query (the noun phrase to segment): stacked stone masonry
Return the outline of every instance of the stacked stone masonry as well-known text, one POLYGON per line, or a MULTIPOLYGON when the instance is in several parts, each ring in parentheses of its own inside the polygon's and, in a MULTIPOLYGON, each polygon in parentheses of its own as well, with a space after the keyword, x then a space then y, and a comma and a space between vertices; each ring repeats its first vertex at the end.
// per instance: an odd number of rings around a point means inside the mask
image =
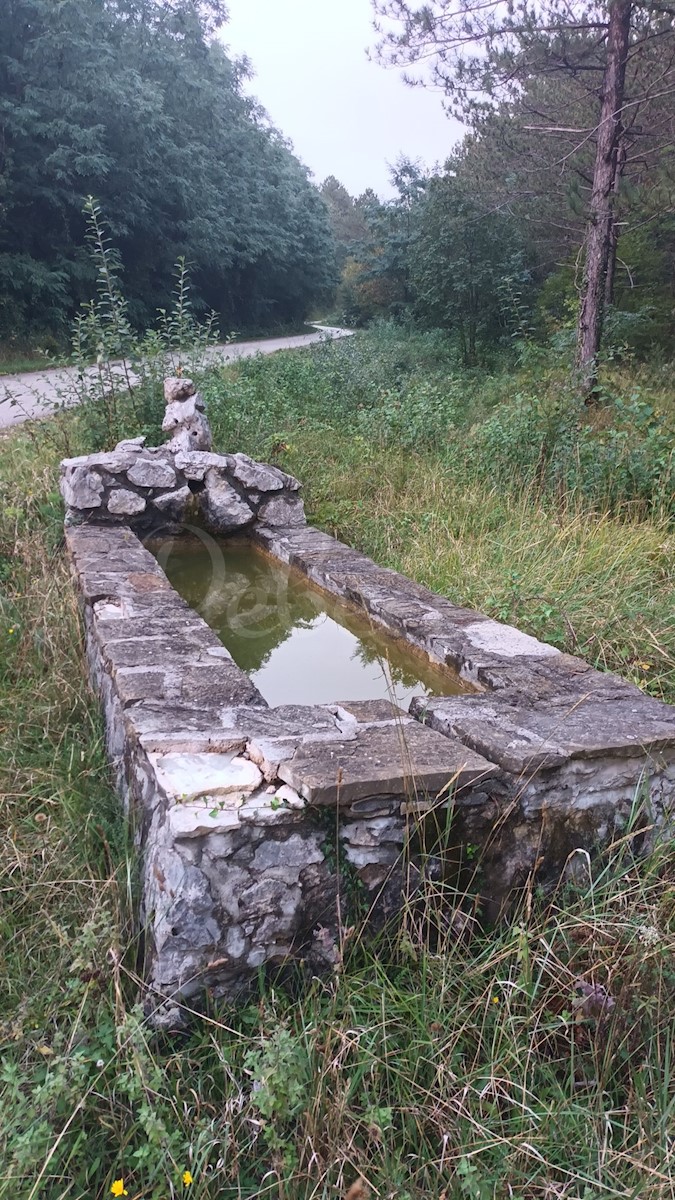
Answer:
POLYGON ((174 532, 193 522, 206 525, 213 533, 224 534, 245 532, 260 524, 287 527, 306 523, 299 481, 275 467, 258 463, 241 453, 221 455, 211 452, 211 436, 200 396, 190 379, 169 379, 165 381, 166 414, 162 428, 173 435, 165 445, 146 449, 144 437, 121 441, 113 451, 67 459, 61 464, 61 490, 66 508, 66 525, 95 523, 126 524, 142 533, 174 532))
POLYGON ((494 915, 511 890, 532 878, 555 882, 564 869, 626 830, 637 796, 643 798, 647 838, 668 819, 675 797, 675 721, 673 711, 619 680, 431 594, 313 529, 259 530, 255 538, 334 592, 367 606, 374 618, 484 686, 489 674, 492 690, 413 702, 414 719, 387 702, 341 702, 329 707, 269 707, 206 624, 172 589, 160 567, 130 529, 82 525, 67 530, 67 542, 83 605, 89 670, 105 709, 108 752, 143 854, 143 914, 147 952, 146 976, 157 1023, 177 1023, 180 1005, 193 1005, 206 990, 234 999, 262 966, 301 957, 313 970, 328 969, 338 954, 338 926, 350 916, 337 908, 344 867, 353 872, 375 913, 393 914, 405 884, 440 866, 409 853, 415 833, 430 809, 453 806, 453 843, 481 845, 485 911, 494 915))
MULTIPOLYGON (((629 684, 514 629, 450 602, 303 523, 296 480, 245 457, 171 446, 148 452, 139 443, 123 443, 110 454, 64 463, 63 492, 70 511, 66 539, 83 611, 89 674, 104 706, 108 752, 141 852, 148 1006, 157 1025, 174 1026, 206 993, 235 1000, 263 966, 302 959, 311 971, 330 970, 340 958, 340 931, 350 922, 354 894, 376 922, 396 914, 405 890, 409 895, 446 870, 440 857, 423 852, 429 826, 447 828, 446 808, 453 809, 447 851, 462 864, 462 846, 481 846, 481 909, 494 917, 513 890, 532 880, 554 885, 563 873, 587 868, 588 856, 629 830, 638 849, 669 828, 675 797, 675 712, 629 684), (165 514, 178 523, 182 504, 162 500, 184 489, 200 500, 200 521, 219 532, 246 529, 254 542, 322 588, 367 612, 372 620, 469 681, 475 690, 467 695, 413 699, 410 715, 384 701, 270 708, 204 621, 178 595, 133 530, 164 528, 165 514), (241 525, 228 487, 251 514, 241 525), (293 518, 282 523, 286 504, 293 518)), ((186 424, 205 437, 193 414, 168 431, 180 437, 186 424)), ((471 915, 459 910, 447 917, 460 932, 471 915)), ((170 405, 195 399, 192 394, 168 400, 170 405)))

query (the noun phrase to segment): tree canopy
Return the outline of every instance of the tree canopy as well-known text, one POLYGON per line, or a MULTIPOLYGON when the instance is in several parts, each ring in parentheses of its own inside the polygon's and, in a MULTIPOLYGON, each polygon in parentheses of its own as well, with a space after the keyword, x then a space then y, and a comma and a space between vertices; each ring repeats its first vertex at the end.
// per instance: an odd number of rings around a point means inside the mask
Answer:
MULTIPOLYGON (((433 82, 443 88, 450 109, 470 123, 478 138, 500 118, 519 135, 537 134, 536 155, 552 161, 562 177, 571 160, 577 169, 578 198, 584 226, 577 338, 577 359, 586 395, 594 388, 605 313, 613 298, 618 241, 625 225, 619 218, 622 182, 631 175, 662 174, 664 159, 671 156, 675 130, 675 10, 658 0, 547 0, 532 6, 527 0, 434 0, 420 5, 404 0, 373 0, 381 35, 378 50, 385 62, 426 64, 433 82)), ((531 177, 537 173, 530 159, 531 177)))
POLYGON ((0 333, 61 330, 91 288, 91 269, 84 247, 83 197, 95 194, 120 252, 132 319, 143 325, 169 300, 174 262, 183 255, 191 265, 194 296, 203 307, 216 309, 226 326, 262 326, 303 318, 311 304, 328 296, 333 285, 334 249, 325 206, 305 169, 259 107, 242 90, 246 65, 231 59, 213 35, 227 16, 221 0, 6 0, 0 8, 0 333))

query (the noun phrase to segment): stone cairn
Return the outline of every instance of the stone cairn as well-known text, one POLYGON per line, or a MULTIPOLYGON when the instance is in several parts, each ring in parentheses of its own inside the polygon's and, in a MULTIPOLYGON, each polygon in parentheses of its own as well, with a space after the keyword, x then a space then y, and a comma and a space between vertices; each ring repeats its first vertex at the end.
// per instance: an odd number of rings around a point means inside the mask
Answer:
POLYGON ((212 439, 203 399, 191 379, 174 377, 164 381, 166 409, 162 430, 172 435, 165 445, 147 448, 143 437, 120 441, 112 451, 66 459, 61 464, 61 491, 66 507, 66 524, 98 523, 127 524, 143 534, 174 532, 187 521, 199 523, 216 534, 248 532, 256 525, 299 526, 306 523, 298 480, 273 466, 256 462, 243 453, 222 454, 212 453, 212 439))

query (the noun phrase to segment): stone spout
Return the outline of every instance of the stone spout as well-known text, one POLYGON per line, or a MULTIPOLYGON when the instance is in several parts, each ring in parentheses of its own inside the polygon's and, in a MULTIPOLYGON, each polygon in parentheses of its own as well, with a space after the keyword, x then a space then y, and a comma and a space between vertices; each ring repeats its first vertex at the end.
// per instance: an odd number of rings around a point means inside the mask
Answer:
POLYGON ((191 379, 179 377, 171 377, 164 380, 164 394, 166 409, 161 430, 173 434, 167 446, 174 452, 199 450, 208 452, 212 446, 212 437, 203 399, 191 379))

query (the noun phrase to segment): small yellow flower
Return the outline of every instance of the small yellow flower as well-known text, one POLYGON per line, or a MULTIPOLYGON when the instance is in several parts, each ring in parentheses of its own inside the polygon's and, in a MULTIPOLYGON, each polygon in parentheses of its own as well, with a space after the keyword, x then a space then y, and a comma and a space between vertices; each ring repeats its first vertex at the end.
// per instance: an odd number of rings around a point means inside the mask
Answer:
POLYGON ((499 997, 497 996, 493 996, 492 999, 492 1003, 496 1005, 500 1003, 499 997))
POLYGON ((10 635, 14 634, 15 630, 15 628, 14 627, 10 627, 8 630, 8 632, 10 635))
POLYGON ((193 1181, 193 1176, 189 1170, 185 1170, 182 1176, 182 1180, 183 1184, 187 1187, 191 1185, 193 1181))
POLYGON ((123 1177, 114 1181, 110 1190, 112 1195, 116 1197, 124 1196, 128 1195, 128 1193, 124 1186, 124 1182, 123 1177))

